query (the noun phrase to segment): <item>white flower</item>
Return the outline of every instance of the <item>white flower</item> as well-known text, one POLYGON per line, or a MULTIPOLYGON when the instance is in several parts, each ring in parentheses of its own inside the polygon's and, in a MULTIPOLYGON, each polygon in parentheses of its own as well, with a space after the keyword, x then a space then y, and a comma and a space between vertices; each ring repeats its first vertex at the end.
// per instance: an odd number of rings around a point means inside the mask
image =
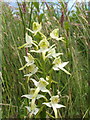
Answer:
POLYGON ((38 113, 39 109, 40 108, 36 108, 36 106, 35 106, 32 111, 31 107, 27 106, 25 106, 29 112, 31 117, 32 114, 36 115, 38 113))
POLYGON ((26 66, 30 66, 30 65, 34 64, 34 60, 33 56, 29 53, 27 53, 27 56, 24 56, 26 62, 27 62, 24 66, 19 69, 19 70, 23 70, 26 66))
POLYGON ((34 34, 34 35, 38 34, 36 33, 40 31, 42 27, 41 24, 40 24, 36 22, 33 23, 33 28, 32 29, 34 30, 31 30, 27 28, 27 30, 34 34))
MULTIPOLYGON (((36 89, 35 88, 31 88, 30 91, 30 93, 25 95, 20 96, 22 97, 26 97, 24 98, 32 99, 33 95, 34 94, 36 89)), ((40 94, 38 94, 36 98, 37 99, 43 98, 47 100, 46 97, 40 94)))
POLYGON ((35 51, 36 50, 31 50, 30 52, 42 53, 43 58, 45 61, 46 57, 45 54, 46 56, 46 52, 47 52, 55 46, 55 44, 50 47, 48 46, 50 46, 48 41, 45 39, 44 39, 40 41, 39 44, 40 49, 35 51))
POLYGON ((46 57, 50 58, 54 57, 55 58, 60 55, 63 55, 63 53, 56 53, 55 48, 53 48, 49 50, 47 56, 46 57))
POLYGON ((35 41, 31 39, 33 38, 26 33, 26 46, 24 47, 31 47, 33 45, 37 47, 37 45, 33 42, 35 41))
POLYGON ((19 49, 23 48, 24 47, 32 47, 33 44, 36 48, 38 46, 34 43, 35 41, 31 39, 33 38, 26 33, 26 38, 25 36, 26 43, 19 47, 19 49))
POLYGON ((34 62, 34 57, 29 53, 27 53, 27 56, 24 56, 25 58, 26 63, 27 61, 26 66, 29 66, 33 64, 34 62))
POLYGON ((31 78, 31 79, 36 87, 37 87, 35 91, 35 95, 34 93, 33 98, 37 96, 37 95, 40 91, 49 93, 49 95, 51 95, 49 90, 47 89, 46 88, 46 87, 49 83, 45 80, 43 79, 45 78, 40 78, 39 82, 38 82, 34 79, 31 78))
POLYGON ((51 102, 45 103, 41 103, 47 105, 48 107, 52 107, 55 114, 55 117, 58 118, 57 112, 57 108, 61 108, 66 106, 59 104, 58 105, 59 100, 59 96, 58 95, 54 96, 53 96, 50 98, 51 102))
POLYGON ((61 62, 61 60, 59 56, 57 59, 56 57, 54 61, 53 62, 54 66, 53 64, 53 69, 57 71, 61 70, 60 69, 66 73, 70 75, 72 75, 65 69, 63 68, 70 62, 61 62))
POLYGON ((38 67, 34 64, 33 64, 28 67, 29 69, 29 73, 23 76, 27 76, 30 77, 38 71, 38 67))
POLYGON ((55 29, 50 33, 50 37, 57 40, 58 42, 60 40, 64 42, 63 39, 65 38, 61 37, 59 39, 59 29, 55 29))

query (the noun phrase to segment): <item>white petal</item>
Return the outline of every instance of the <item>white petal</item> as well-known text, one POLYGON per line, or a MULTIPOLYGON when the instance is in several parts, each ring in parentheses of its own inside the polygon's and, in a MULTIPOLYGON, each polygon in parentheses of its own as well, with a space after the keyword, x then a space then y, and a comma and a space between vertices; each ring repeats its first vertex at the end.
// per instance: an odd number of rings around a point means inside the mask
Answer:
POLYGON ((32 61, 28 63, 27 62, 26 66, 30 66, 30 65, 34 64, 34 61, 32 61))
POLYGON ((38 71, 38 67, 37 67, 34 69, 35 70, 31 72, 34 74, 38 71))
POLYGON ((30 73, 23 76, 27 77, 25 76, 30 77, 34 74, 32 74, 30 73))
POLYGON ((32 79, 29 79, 33 81, 35 86, 37 87, 38 86, 38 82, 34 79, 30 78, 32 79))
POLYGON ((59 69, 57 65, 54 65, 53 68, 55 71, 59 71, 59 69))
POLYGON ((39 50, 30 50, 30 52, 40 53, 41 52, 40 48, 39 50))
POLYGON ((29 99, 32 99, 32 95, 30 95, 26 94, 28 95, 23 95, 20 97, 25 97, 29 99))
POLYGON ((54 53, 56 54, 52 54, 52 55, 54 58, 60 55, 63 55, 63 53, 54 53))
POLYGON ((58 67, 62 68, 66 66, 69 62, 64 62, 58 65, 60 66, 58 67))
POLYGON ((37 99, 44 98, 46 99, 45 96, 38 94, 37 99))
POLYGON ((44 104, 49 107, 52 107, 50 102, 48 103, 41 103, 44 104))
POLYGON ((24 56, 26 62, 27 62, 28 64, 29 60, 27 56, 24 56))
POLYGON ((31 112, 31 108, 29 106, 25 106, 25 109, 26 107, 28 111, 31 112))
POLYGON ((61 108, 66 106, 59 104, 58 104, 54 104, 52 105, 56 108, 61 108))
POLYGON ((37 108, 36 107, 33 113, 35 115, 38 113, 39 109, 37 108))
POLYGON ((26 28, 28 31, 34 34, 35 32, 27 28, 26 28))
POLYGON ((49 90, 45 88, 44 88, 40 91, 49 93, 50 97, 51 95, 51 94, 49 90))
POLYGON ((32 37, 30 36, 26 33, 26 43, 31 44, 32 44, 32 37))

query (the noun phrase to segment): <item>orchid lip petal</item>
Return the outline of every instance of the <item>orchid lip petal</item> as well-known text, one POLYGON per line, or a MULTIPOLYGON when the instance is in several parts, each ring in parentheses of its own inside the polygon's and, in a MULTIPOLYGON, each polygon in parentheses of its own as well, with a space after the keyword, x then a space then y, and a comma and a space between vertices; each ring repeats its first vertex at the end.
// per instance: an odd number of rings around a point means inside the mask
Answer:
POLYGON ((60 68, 61 70, 70 75, 71 75, 66 69, 62 68, 60 68))

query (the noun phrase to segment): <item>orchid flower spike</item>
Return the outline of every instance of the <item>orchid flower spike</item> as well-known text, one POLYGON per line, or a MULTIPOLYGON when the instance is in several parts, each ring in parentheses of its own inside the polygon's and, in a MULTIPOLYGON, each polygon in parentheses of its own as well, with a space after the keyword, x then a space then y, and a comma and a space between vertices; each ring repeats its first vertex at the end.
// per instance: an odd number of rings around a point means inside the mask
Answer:
POLYGON ((49 107, 52 107, 55 114, 55 117, 58 118, 57 109, 58 108, 66 107, 64 105, 58 104, 59 100, 59 96, 57 95, 55 96, 53 96, 50 98, 51 102, 43 103, 41 104, 44 104, 49 107))

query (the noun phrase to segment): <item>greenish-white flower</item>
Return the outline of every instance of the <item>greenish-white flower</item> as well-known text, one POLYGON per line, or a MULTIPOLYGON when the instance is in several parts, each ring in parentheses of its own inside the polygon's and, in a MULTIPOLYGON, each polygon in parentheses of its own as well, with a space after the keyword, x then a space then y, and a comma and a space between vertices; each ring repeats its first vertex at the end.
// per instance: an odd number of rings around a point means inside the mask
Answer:
POLYGON ((31 79, 36 87, 37 87, 35 91, 35 95, 34 93, 33 98, 37 96, 37 95, 40 91, 49 93, 49 95, 51 95, 49 90, 45 88, 47 87, 46 86, 49 84, 44 78, 40 78, 40 80, 38 82, 34 79, 31 78, 31 79))
POLYGON ((33 38, 26 33, 26 46, 24 47, 31 47, 33 45, 37 47, 37 45, 33 42, 35 41, 31 39, 33 38))
MULTIPOLYGON (((36 88, 32 88, 31 87, 30 92, 31 93, 23 95, 20 97, 26 97, 24 98, 32 99, 35 92, 36 88)), ((38 94, 36 98, 37 99, 43 98, 46 99, 46 97, 40 94, 38 94)))
POLYGON ((55 46, 55 44, 50 47, 50 46, 49 42, 45 39, 44 39, 40 41, 39 44, 40 49, 36 50, 31 50, 30 52, 42 53, 43 58, 45 61, 46 57, 45 54, 46 56, 46 52, 47 52, 55 46))
POLYGON ((30 116, 35 115, 38 113, 39 109, 39 108, 36 107, 36 104, 35 107, 34 106, 33 111, 30 106, 25 106, 28 111, 30 114, 30 116))
POLYGON ((38 67, 34 64, 33 64, 29 66, 28 69, 29 73, 23 76, 27 76, 30 77, 38 71, 38 67))
POLYGON ((34 57, 29 53, 27 53, 27 56, 24 56, 26 63, 24 66, 19 69, 19 70, 23 70, 24 68, 33 64, 34 64, 34 57))
POLYGON ((27 56, 24 56, 26 63, 27 61, 26 66, 29 66, 33 64, 34 62, 34 57, 29 53, 27 53, 27 56))
POLYGON ((63 53, 56 53, 55 48, 53 48, 49 50, 47 56, 46 57, 50 58, 54 57, 55 58, 60 55, 63 55, 63 53))
POLYGON ((41 30, 42 27, 40 22, 40 24, 36 22, 34 22, 33 25, 32 30, 31 30, 27 28, 27 30, 34 34, 35 36, 37 33, 38 32, 41 30))
POLYGON ((19 47, 19 49, 24 47, 28 48, 26 47, 32 47, 32 45, 35 45, 33 46, 38 47, 35 43, 35 41, 31 39, 33 38, 26 33, 25 39, 26 41, 26 43, 19 47))
POLYGON ((45 39, 44 39, 40 41, 39 44, 41 50, 44 51, 47 49, 48 49, 49 45, 49 42, 45 39))
POLYGON ((57 109, 58 108, 66 107, 64 105, 58 104, 59 100, 59 96, 57 95, 55 96, 53 96, 50 98, 51 102, 43 103, 41 104, 44 104, 49 107, 52 107, 55 114, 55 117, 58 118, 57 109))
POLYGON ((66 62, 61 62, 61 61, 60 57, 58 57, 54 59, 53 63, 54 65, 53 64, 53 69, 57 71, 61 70, 70 75, 72 75, 65 69, 64 68, 69 62, 70 61, 66 62))
POLYGON ((64 42, 63 38, 64 40, 64 37, 59 37, 59 29, 55 29, 50 33, 50 37, 57 40, 58 42, 60 40, 64 42))
POLYGON ((45 52, 46 53, 49 49, 49 42, 45 39, 44 39, 40 41, 39 44, 40 49, 36 50, 32 50, 29 52, 34 52, 38 53, 45 52))

